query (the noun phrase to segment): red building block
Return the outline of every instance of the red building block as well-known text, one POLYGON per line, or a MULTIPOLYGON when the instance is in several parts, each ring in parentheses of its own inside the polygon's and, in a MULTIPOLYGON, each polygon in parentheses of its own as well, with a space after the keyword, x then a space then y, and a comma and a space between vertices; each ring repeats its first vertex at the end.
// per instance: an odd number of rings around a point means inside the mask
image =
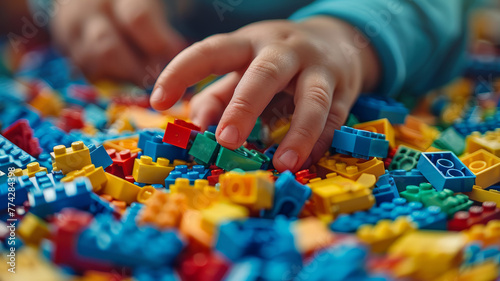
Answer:
POLYGON ((317 174, 315 173, 311 173, 308 168, 304 170, 298 171, 299 172, 295 173, 295 177, 298 182, 302 184, 305 184, 309 182, 309 180, 317 177, 317 174))
POLYGON ((84 126, 83 113, 81 108, 73 107, 71 108, 65 108, 61 113, 61 114, 58 124, 57 122, 57 126, 66 132, 68 132, 72 130, 73 129, 80 129, 84 128, 84 126))
POLYGON ((126 176, 132 175, 134 163, 135 158, 137 158, 138 153, 131 153, 130 150, 125 150, 118 152, 114 149, 109 149, 105 151, 107 151, 108 155, 112 158, 113 162, 110 166, 105 169, 107 173, 108 172, 118 177, 126 179, 126 176))
POLYGON ((163 142, 171 144, 175 146, 180 147, 186 149, 189 143, 189 140, 195 138, 191 135, 196 135, 201 129, 201 128, 191 123, 179 119, 175 119, 173 123, 168 123, 165 132, 163 139, 163 142))
POLYGON ((500 219, 500 210, 497 206, 495 202, 487 201, 480 206, 472 206, 468 212, 462 211, 455 213, 454 218, 448 222, 448 230, 455 231, 459 231, 470 228, 472 226, 478 224, 485 224, 492 220, 496 220, 500 219))
POLYGON ((97 102, 98 94, 97 90, 93 87, 85 85, 82 85, 74 84, 68 87, 68 95, 72 98, 88 103, 95 103, 97 102))
POLYGON ((26 119, 20 119, 14 123, 3 131, 2 135, 7 139, 29 154, 34 157, 38 157, 42 150, 40 146, 37 138, 33 137, 33 131, 26 119))
POLYGON ((221 169, 215 169, 211 171, 211 175, 207 177, 208 182, 209 180, 209 185, 214 186, 219 182, 219 176, 225 172, 221 169))
POLYGON ((222 279, 229 268, 230 267, 230 263, 222 257, 214 253, 206 252, 199 252, 188 256, 180 262, 179 268, 178 272, 183 281, 217 281, 222 279))
POLYGON ((73 209, 66 208, 59 213, 54 219, 52 224, 53 228, 51 239, 53 244, 53 251, 51 257, 54 263, 62 265, 68 265, 78 271, 84 271, 90 269, 105 271, 111 271, 111 266, 105 264, 101 261, 96 262, 82 257, 76 253, 76 244, 78 237, 83 230, 89 225, 92 220, 92 215, 86 212, 73 209))

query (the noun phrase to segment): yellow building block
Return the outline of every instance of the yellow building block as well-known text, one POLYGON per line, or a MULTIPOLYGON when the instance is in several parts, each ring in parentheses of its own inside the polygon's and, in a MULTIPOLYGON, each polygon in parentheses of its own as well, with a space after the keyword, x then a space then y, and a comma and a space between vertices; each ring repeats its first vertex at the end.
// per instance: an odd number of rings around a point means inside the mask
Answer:
POLYGON ((184 194, 186 198, 189 208, 200 209, 204 209, 208 207, 219 199, 220 192, 214 187, 208 184, 208 180, 202 179, 196 180, 193 186, 189 184, 189 179, 183 178, 177 178, 174 184, 169 187, 171 194, 179 193, 184 194))
POLYGON ((283 139, 289 130, 290 128, 291 123, 288 121, 286 123, 282 124, 270 133, 270 137, 273 143, 279 144, 283 139))
POLYGON ((107 178, 107 182, 101 193, 110 195, 114 199, 122 201, 129 205, 134 202, 144 203, 148 199, 154 194, 156 190, 150 186, 145 186, 142 188, 127 181, 121 178, 115 176, 109 173, 105 173, 107 178))
POLYGON ((480 149, 484 149, 498 157, 500 157, 500 127, 494 131, 489 131, 482 135, 478 132, 474 132, 468 136, 467 135, 466 141, 466 145, 465 152, 470 153, 474 152, 480 149))
POLYGON ((377 253, 385 253, 392 244, 399 238, 410 231, 414 231, 415 227, 411 223, 406 217, 400 217, 394 221, 386 220, 382 220, 378 221, 376 225, 363 225, 358 229, 357 234, 358 238, 369 246, 372 252, 377 253))
POLYGON ((433 142, 439 135, 439 131, 416 118, 412 116, 407 116, 406 120, 404 125, 395 126, 396 145, 402 144, 420 151, 426 151, 430 147, 433 142))
POLYGON ((136 182, 142 183, 153 184, 164 184, 166 179, 169 174, 174 168, 174 166, 170 164, 170 160, 161 157, 157 158, 157 162, 153 162, 152 158, 148 156, 142 155, 140 159, 135 159, 134 163, 133 172, 132 174, 136 182))
POLYGON ((374 203, 374 198, 370 189, 375 184, 376 180, 375 175, 368 175, 360 177, 362 181, 354 181, 331 173, 326 179, 322 180, 318 178, 309 180, 311 181, 307 185, 312 189, 312 195, 310 199, 314 214, 319 215, 327 215, 331 220, 335 216, 342 213, 351 213, 356 211, 370 209, 374 203))
POLYGON ((387 118, 382 118, 384 119, 380 119, 362 123, 357 124, 353 126, 353 128, 372 132, 377 133, 384 134, 387 141, 389 141, 389 145, 394 148, 396 144, 395 143, 395 132, 393 127, 387 118))
POLYGON ((242 219, 248 217, 249 213, 248 209, 242 206, 234 204, 227 202, 218 202, 213 204, 209 207, 200 211, 202 217, 201 224, 201 228, 208 233, 213 234, 217 228, 219 224, 225 221, 230 220, 242 219))
POLYGON ((500 206, 500 191, 492 189, 488 190, 483 190, 480 186, 474 185, 472 191, 470 192, 465 192, 463 193, 469 197, 469 199, 479 202, 492 201, 496 203, 500 206))
POLYGON ((69 182, 73 181, 76 177, 87 177, 90 181, 94 192, 98 193, 102 191, 107 182, 106 174, 102 167, 97 168, 92 164, 84 167, 80 170, 73 171, 67 174, 60 182, 69 182))
POLYGON ((328 174, 333 173, 333 172, 344 177, 352 180, 356 180, 364 173, 373 174, 377 178, 385 173, 384 162, 374 157, 368 160, 356 158, 341 154, 335 154, 331 156, 326 156, 322 157, 316 165, 316 169, 315 171, 319 177, 324 177, 328 174))
POLYGON ((208 249, 211 248, 214 242, 214 236, 213 231, 208 231, 202 228, 202 215, 200 210, 189 209, 183 214, 179 230, 188 240, 189 245, 197 244, 202 246, 208 249))
POLYGON ((186 195, 178 193, 174 194, 170 194, 160 191, 158 191, 146 202, 145 207, 139 216, 139 220, 138 223, 143 224, 152 224, 162 229, 177 227, 179 227, 182 217, 187 208, 186 195))
POLYGON ((236 204, 242 205, 253 210, 271 209, 273 203, 274 189, 274 182, 272 179, 272 173, 265 171, 256 171, 254 172, 248 172, 244 173, 234 172, 229 172, 219 176, 219 186, 221 198, 227 199, 236 204))
POLYGON ((27 213, 20 222, 17 232, 22 239, 23 242, 28 245, 33 245, 38 246, 42 240, 42 239, 50 237, 50 231, 47 223, 35 215, 31 213, 27 213))
POLYGON ((473 225, 470 229, 463 231, 463 232, 466 237, 468 242, 477 241, 481 241, 484 248, 491 245, 500 245, 500 220, 493 220, 484 225, 483 224, 473 225))
POLYGON ((34 175, 39 172, 43 172, 47 173, 47 168, 45 167, 40 167, 39 163, 37 162, 33 162, 28 164, 26 169, 22 170, 22 175, 26 175, 30 177, 36 176, 34 175))
POLYGON ((59 116, 64 106, 64 102, 62 100, 60 95, 48 88, 45 88, 40 91, 38 95, 30 101, 30 105, 37 109, 43 117, 52 116, 56 117, 59 116))
POLYGON ((141 151, 141 149, 137 147, 138 142, 138 138, 139 137, 135 136, 133 137, 110 140, 104 142, 103 145, 105 149, 115 149, 117 153, 125 150, 129 149, 131 153, 135 153, 141 151))
POLYGON ((483 188, 486 188, 500 181, 500 158, 487 151, 483 149, 480 149, 472 153, 459 158, 476 176, 475 184, 483 188))
POLYGON ((446 272, 457 267, 461 264, 462 255, 462 251, 467 242, 465 235, 461 233, 434 231, 413 231, 396 240, 388 251, 390 257, 399 258, 403 258, 405 262, 398 264, 394 271, 395 277, 410 277, 419 280, 433 280, 440 276, 446 272))
POLYGON ((305 255, 310 254, 317 250, 325 248, 331 245, 335 238, 335 235, 330 230, 324 222, 319 219, 315 217, 308 217, 295 221, 292 227, 292 231, 294 235, 295 239, 295 243, 296 247, 301 254, 305 255))
POLYGON ((67 148, 63 145, 54 146, 54 150, 51 154, 53 165, 54 170, 59 171, 60 169, 64 175, 70 172, 75 170, 79 170, 88 165, 92 164, 91 161, 89 150, 82 141, 77 141, 72 143, 70 148, 67 148))

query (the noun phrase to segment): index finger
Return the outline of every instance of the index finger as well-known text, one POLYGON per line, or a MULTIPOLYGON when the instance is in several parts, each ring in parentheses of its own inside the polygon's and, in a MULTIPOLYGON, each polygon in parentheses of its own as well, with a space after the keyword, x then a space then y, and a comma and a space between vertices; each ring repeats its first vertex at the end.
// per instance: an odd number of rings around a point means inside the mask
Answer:
POLYGON ((151 98, 151 106, 157 110, 166 110, 175 104, 181 97, 187 88, 206 77, 212 74, 225 74, 242 68, 249 64, 252 59, 253 53, 251 44, 249 40, 229 34, 214 35, 187 48, 174 58, 161 73, 155 85, 151 98))

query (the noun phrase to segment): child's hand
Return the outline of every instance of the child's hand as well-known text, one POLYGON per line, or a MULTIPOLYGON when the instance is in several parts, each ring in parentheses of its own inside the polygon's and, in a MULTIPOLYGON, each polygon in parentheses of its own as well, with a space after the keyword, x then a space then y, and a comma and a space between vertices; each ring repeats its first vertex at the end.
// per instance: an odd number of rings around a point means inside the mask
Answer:
POLYGON ((73 0, 71 1, 54 1, 54 17, 51 23, 51 29, 56 41, 63 49, 87 75, 91 79, 100 79, 105 78, 131 81, 141 86, 147 86, 145 79, 147 66, 155 70, 160 63, 160 69, 173 57, 186 46, 181 36, 172 28, 168 25, 162 1, 154 0, 122 0, 118 1, 110 0, 73 0))
POLYGON ((229 74, 207 88, 194 98, 191 105, 191 121, 204 127, 220 119, 216 134, 218 142, 231 149, 241 146, 251 131, 257 118, 276 94, 283 90, 293 93, 295 108, 290 130, 279 146, 273 161, 275 167, 281 171, 287 169, 296 171, 303 165, 309 165, 318 160, 330 146, 334 131, 342 125, 360 91, 372 89, 378 81, 379 63, 371 47, 363 36, 352 27, 344 22, 327 17, 317 17, 302 23, 295 23, 288 21, 269 21, 252 24, 228 34, 215 35, 195 44, 181 52, 163 71, 157 81, 151 99, 151 104, 155 109, 164 110, 172 106, 183 94, 187 88, 210 74, 229 74))

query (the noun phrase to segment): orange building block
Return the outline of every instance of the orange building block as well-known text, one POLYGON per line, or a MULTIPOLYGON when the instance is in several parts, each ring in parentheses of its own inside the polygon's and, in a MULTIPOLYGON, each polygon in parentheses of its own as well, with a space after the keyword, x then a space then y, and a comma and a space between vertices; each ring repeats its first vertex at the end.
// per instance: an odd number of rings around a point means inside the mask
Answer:
POLYGON ((138 136, 134 136, 134 137, 118 139, 110 140, 104 142, 103 145, 106 150, 109 149, 114 149, 118 152, 125 150, 129 149, 131 153, 135 153, 141 151, 141 149, 137 147, 138 141, 138 136))
POLYGON ((493 245, 500 245, 500 220, 491 220, 486 225, 480 224, 472 226, 470 229, 463 231, 464 235, 465 235, 468 242, 476 241, 480 241, 483 245, 483 247, 487 247, 493 245))
POLYGON ((183 194, 169 194, 158 190, 146 203, 146 205, 139 217, 139 224, 152 224, 162 229, 177 227, 179 227, 182 217, 187 208, 186 196, 183 194))
POLYGON ((439 135, 439 131, 423 122, 412 116, 407 116, 405 124, 396 126, 395 127, 396 146, 402 144, 421 151, 426 151, 430 147, 433 142, 439 135))
POLYGON ((310 217, 298 220, 293 224, 292 231, 294 234, 295 240, 295 244, 298 250, 301 254, 306 255, 310 254, 316 251, 327 247, 331 245, 335 238, 335 235, 330 230, 324 222, 319 219, 315 217, 310 217))
POLYGON ((377 133, 384 134, 386 138, 385 139, 390 142, 389 143, 390 147, 394 148, 396 146, 395 139, 395 132, 393 127, 387 118, 382 118, 384 119, 380 119, 362 123, 359 123, 353 126, 353 128, 372 132, 377 133))
POLYGON ((187 203, 189 208, 197 209, 199 210, 207 208, 212 204, 218 200, 220 194, 218 190, 214 187, 209 185, 207 180, 202 179, 196 180, 193 186, 189 184, 189 179, 183 178, 177 178, 174 185, 170 185, 170 190, 171 194, 177 194, 175 193, 184 194, 186 197, 187 203))

